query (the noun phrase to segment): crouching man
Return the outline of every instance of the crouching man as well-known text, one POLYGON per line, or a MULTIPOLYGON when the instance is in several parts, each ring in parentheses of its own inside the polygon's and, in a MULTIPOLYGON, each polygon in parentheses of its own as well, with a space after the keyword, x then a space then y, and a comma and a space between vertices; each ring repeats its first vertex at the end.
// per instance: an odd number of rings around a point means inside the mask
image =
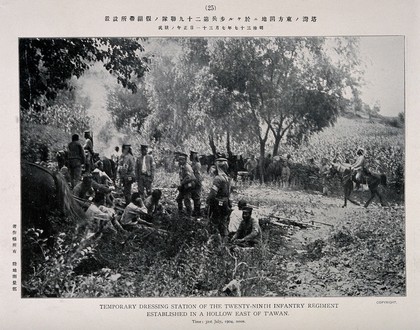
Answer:
POLYGON ((94 235, 99 235, 102 231, 106 230, 116 233, 113 223, 115 219, 115 212, 112 208, 108 208, 103 205, 105 198, 104 194, 99 192, 94 195, 93 203, 89 207, 85 213, 88 220, 88 225, 89 233, 87 237, 88 238, 94 235))
POLYGON ((232 238, 232 243, 242 247, 252 247, 261 243, 262 233, 261 229, 259 225, 258 220, 252 217, 252 207, 244 207, 242 215, 242 220, 235 234, 232 238))
POLYGON ((131 195, 131 202, 126 207, 120 221, 123 228, 127 230, 137 229, 137 224, 141 223, 141 219, 148 221, 152 221, 152 216, 147 213, 148 211, 141 198, 140 193, 136 192, 131 195))

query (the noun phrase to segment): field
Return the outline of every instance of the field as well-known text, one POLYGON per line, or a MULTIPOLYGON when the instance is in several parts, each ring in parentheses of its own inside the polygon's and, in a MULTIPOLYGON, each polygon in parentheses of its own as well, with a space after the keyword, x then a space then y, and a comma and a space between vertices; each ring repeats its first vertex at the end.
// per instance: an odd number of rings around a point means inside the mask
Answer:
MULTIPOLYGON (((318 159, 325 154, 332 158, 343 157, 360 145, 367 148, 371 169, 388 174, 390 185, 382 191, 387 197, 388 207, 381 207, 375 200, 367 210, 353 205, 341 209, 342 197, 338 193, 327 197, 316 191, 302 190, 299 186, 281 189, 272 185, 247 184, 235 187, 232 197, 234 201, 244 198, 254 206, 263 230, 263 245, 254 249, 240 249, 220 244, 216 236, 209 236, 207 220, 178 216, 175 204, 177 173, 164 173, 161 168, 156 175, 155 186, 163 189, 165 214, 153 220, 160 231, 146 229, 135 232, 105 232, 96 240, 75 247, 72 233, 58 223, 61 232, 53 248, 48 248, 35 231, 25 234, 23 243, 29 249, 40 246, 43 253, 33 258, 32 269, 23 275, 23 295, 34 297, 169 297, 220 296, 301 296, 305 297, 346 296, 400 296, 406 294, 405 237, 405 209, 403 204, 404 156, 404 131, 378 123, 341 118, 334 128, 330 128, 311 139, 307 145, 295 150, 284 148, 284 153, 290 153, 294 162, 303 164, 310 158, 318 159), (304 225, 271 223, 272 215, 304 225)), ((203 200, 206 196, 212 179, 205 174, 203 200)), ((363 202, 368 198, 368 192, 355 192, 356 199, 363 202)))

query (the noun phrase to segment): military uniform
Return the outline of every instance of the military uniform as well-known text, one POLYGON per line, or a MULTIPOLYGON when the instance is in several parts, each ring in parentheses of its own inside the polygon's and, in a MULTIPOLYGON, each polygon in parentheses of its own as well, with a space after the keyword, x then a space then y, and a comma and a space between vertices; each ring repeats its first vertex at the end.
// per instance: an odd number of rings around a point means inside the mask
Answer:
POLYGON ((237 231, 231 240, 235 241, 237 239, 242 241, 236 244, 240 246, 253 246, 260 243, 262 236, 262 232, 257 219, 252 217, 247 220, 242 220, 237 231))
POLYGON ((127 206, 130 202, 131 198, 131 186, 134 181, 135 177, 135 160, 133 156, 129 153, 125 154, 127 155, 122 154, 119 160, 118 169, 121 182, 123 186, 123 192, 127 206))
POLYGON ((230 180, 227 174, 223 173, 217 175, 214 179, 212 187, 209 195, 207 201, 208 206, 209 204, 209 216, 212 228, 212 231, 218 231, 223 238, 228 235, 228 231, 229 217, 231 210, 230 192, 231 186, 230 180))
MULTIPOLYGON (((145 155, 141 155, 136 161, 136 174, 138 185, 138 191, 141 195, 144 198, 151 194, 152 190, 152 182, 153 184, 155 166, 152 155, 147 154, 145 155), (145 195, 144 190, 147 190, 145 195)), ((142 145, 142 150, 147 150, 147 146, 142 145)))
POLYGON ((71 184, 73 188, 79 183, 81 177, 82 169, 82 164, 85 163, 85 155, 82 146, 78 140, 69 143, 68 148, 68 155, 69 169, 71 180, 71 184))
POLYGON ((85 131, 85 136, 86 140, 84 145, 83 148, 85 152, 85 170, 88 174, 89 173, 93 170, 94 159, 93 142, 89 131, 85 131))
POLYGON ((191 197, 192 192, 195 188, 197 181, 192 168, 188 163, 183 164, 185 165, 180 165, 179 173, 180 181, 180 185, 178 188, 179 192, 176 200, 178 204, 178 210, 182 212, 183 206, 183 201, 188 215, 191 215, 192 212, 191 197))

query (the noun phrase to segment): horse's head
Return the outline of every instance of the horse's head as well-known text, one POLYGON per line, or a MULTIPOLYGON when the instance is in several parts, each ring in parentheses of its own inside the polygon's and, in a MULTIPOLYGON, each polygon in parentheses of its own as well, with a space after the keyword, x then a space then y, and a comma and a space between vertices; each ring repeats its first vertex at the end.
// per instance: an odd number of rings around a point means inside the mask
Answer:
POLYGON ((347 175, 351 173, 351 170, 349 165, 338 163, 332 162, 331 164, 330 171, 331 175, 339 174, 342 175, 347 175))

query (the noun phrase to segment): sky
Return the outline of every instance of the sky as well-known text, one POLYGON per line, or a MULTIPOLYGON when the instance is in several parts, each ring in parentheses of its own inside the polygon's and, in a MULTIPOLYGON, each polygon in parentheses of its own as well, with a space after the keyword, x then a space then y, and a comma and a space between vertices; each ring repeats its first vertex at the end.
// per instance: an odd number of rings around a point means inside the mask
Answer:
POLYGON ((404 36, 376 36, 374 37, 360 37, 360 55, 365 64, 365 79, 366 85, 362 87, 362 100, 372 107, 378 100, 380 104, 380 114, 384 116, 395 116, 404 111, 404 36))

